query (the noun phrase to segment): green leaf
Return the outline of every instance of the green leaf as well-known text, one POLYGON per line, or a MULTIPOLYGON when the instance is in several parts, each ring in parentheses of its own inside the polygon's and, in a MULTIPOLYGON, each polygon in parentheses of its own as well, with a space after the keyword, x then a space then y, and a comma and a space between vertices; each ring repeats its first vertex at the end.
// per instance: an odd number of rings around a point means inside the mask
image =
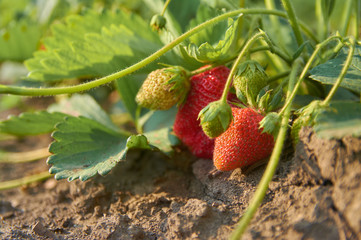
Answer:
MULTIPOLYGON (((230 18, 227 23, 223 22, 217 24, 211 28, 205 29, 189 38, 187 50, 188 55, 200 62, 206 63, 225 60, 233 57, 237 54, 236 45, 237 47, 238 25, 238 21, 230 18)), ((196 19, 191 21, 190 28, 194 27, 199 24, 213 17, 217 16, 219 12, 205 5, 200 5, 197 15, 196 19)))
MULTIPOLYGON (((89 10, 85 15, 70 16, 66 19, 65 24, 56 24, 51 27, 52 36, 43 40, 47 51, 39 51, 34 54, 34 58, 27 60, 25 63, 30 72, 28 79, 36 81, 58 81, 70 78, 93 78, 110 74, 125 68, 148 56, 163 46, 157 34, 151 30, 147 22, 138 16, 121 11, 114 13, 107 11, 101 14, 89 10)), ((165 57, 161 57, 159 61, 165 62, 171 64, 176 61, 176 55, 169 53, 165 57)), ((157 66, 153 65, 142 69, 136 73, 148 72, 157 66)))
POLYGON ((46 111, 42 111, 33 113, 27 112, 23 113, 18 116, 10 116, 7 120, 0 122, 0 132, 19 136, 36 135, 50 132, 54 130, 56 124, 62 121, 67 115, 62 113, 56 112, 50 113, 46 111))
POLYGON ((19 21, 14 21, 5 28, 0 30, 0 62, 5 60, 18 61, 22 61, 32 56, 33 52, 37 49, 42 32, 41 26, 37 23, 28 19, 24 19, 19 21))
POLYGON ((115 131, 118 131, 119 129, 112 121, 109 116, 98 104, 90 95, 84 94, 74 94, 71 98, 63 99, 60 103, 52 105, 48 108, 48 112, 61 112, 67 114, 71 116, 83 116, 94 120, 115 131))
POLYGON ((171 155, 173 151, 172 145, 173 146, 179 144, 179 140, 172 132, 171 128, 162 128, 157 130, 144 133, 144 136, 146 136, 148 140, 151 145, 156 147, 160 150, 167 155, 171 155))
POLYGON ((361 137, 361 104, 354 102, 347 102, 341 101, 331 103, 329 107, 321 111, 317 116, 315 120, 315 124, 314 128, 319 137, 330 139, 334 138, 339 139, 345 136, 361 137))
POLYGON ((109 128, 94 120, 80 116, 81 117, 68 117, 56 126, 56 130, 52 135, 55 140, 50 146, 49 151, 54 154, 48 158, 48 164, 51 164, 50 173, 55 174, 55 179, 63 179, 67 178, 70 181, 77 179, 84 181, 94 176, 98 173, 102 175, 109 173, 112 168, 119 162, 125 159, 127 149, 126 146, 127 137, 109 128))
MULTIPOLYGON (((309 77, 324 84, 329 84, 334 85, 342 69, 344 64, 347 57, 347 51, 343 49, 337 57, 317 66, 310 71, 312 75, 309 77)), ((352 60, 351 64, 342 82, 341 81, 341 86, 352 91, 354 91, 360 94, 361 92, 361 46, 356 46, 354 54, 352 60)))
POLYGON ((174 122, 177 110, 176 106, 166 111, 155 111, 149 112, 143 116, 140 120, 140 122, 143 122, 143 130, 144 134, 147 138, 150 144, 156 147, 163 152, 169 156, 173 151, 172 146, 179 144, 178 138, 172 133, 172 129, 174 122))

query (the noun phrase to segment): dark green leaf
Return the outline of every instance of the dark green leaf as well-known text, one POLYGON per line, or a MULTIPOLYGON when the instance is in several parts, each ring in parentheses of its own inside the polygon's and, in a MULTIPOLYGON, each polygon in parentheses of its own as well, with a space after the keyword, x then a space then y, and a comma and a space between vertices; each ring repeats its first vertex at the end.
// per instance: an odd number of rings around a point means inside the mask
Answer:
POLYGON ((127 149, 126 146, 127 137, 109 128, 94 120, 83 117, 68 117, 67 119, 56 126, 56 130, 52 136, 56 141, 51 144, 49 151, 54 154, 48 160, 48 164, 51 164, 50 172, 55 174, 56 179, 67 179, 70 181, 77 179, 84 181, 94 176, 98 173, 102 175, 109 173, 112 168, 120 161, 125 159, 127 149))
POLYGON ((46 111, 42 111, 38 112, 31 113, 29 112, 23 113, 18 116, 10 116, 7 120, 0 122, 0 132, 6 133, 19 136, 34 135, 42 134, 44 133, 48 133, 54 130, 56 124, 62 121, 67 115, 62 113, 56 112, 50 113, 46 111))
MULTIPOLYGON (((311 78, 324 84, 329 84, 334 85, 342 69, 344 64, 347 57, 347 51, 343 50, 337 57, 317 66, 311 70, 311 78)), ((341 83, 341 86, 357 93, 361 93, 361 46, 356 46, 352 61, 346 75, 341 83)))
POLYGON ((361 104, 354 102, 335 102, 330 104, 330 107, 320 112, 317 116, 315 120, 315 124, 314 128, 317 134, 321 137, 330 139, 334 138, 338 139, 347 136, 361 137, 361 104))

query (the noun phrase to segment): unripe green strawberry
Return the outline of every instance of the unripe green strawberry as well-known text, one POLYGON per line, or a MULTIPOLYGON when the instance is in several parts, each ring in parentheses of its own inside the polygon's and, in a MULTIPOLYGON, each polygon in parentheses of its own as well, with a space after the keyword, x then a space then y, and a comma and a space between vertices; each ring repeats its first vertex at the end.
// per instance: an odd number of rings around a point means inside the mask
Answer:
POLYGON ((177 66, 173 67, 158 69, 150 73, 145 80, 140 88, 136 97, 136 101, 140 106, 154 110, 165 110, 169 109, 176 104, 181 104, 184 100, 190 88, 190 84, 189 80, 187 76, 186 70, 181 67, 177 66))
POLYGON ((161 15, 159 14, 157 14, 153 16, 151 20, 150 25, 154 31, 159 31, 161 30, 165 27, 166 23, 166 18, 165 18, 161 15))
POLYGON ((236 90, 237 96, 241 96, 246 98, 249 105, 255 107, 255 101, 261 89, 263 89, 267 84, 267 75, 264 70, 260 64, 254 61, 246 61, 239 66, 233 81, 233 85, 236 90))
POLYGON ((212 102, 200 111, 198 118, 200 121, 201 126, 204 132, 209 138, 213 138, 217 137, 227 130, 232 120, 232 111, 230 105, 224 101, 220 100, 218 101, 212 102))

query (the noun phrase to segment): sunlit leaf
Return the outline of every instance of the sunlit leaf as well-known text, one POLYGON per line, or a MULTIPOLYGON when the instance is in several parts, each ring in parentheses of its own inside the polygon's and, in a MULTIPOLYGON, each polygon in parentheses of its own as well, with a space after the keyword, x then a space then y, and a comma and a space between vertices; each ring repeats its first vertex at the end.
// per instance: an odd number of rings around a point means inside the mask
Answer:
POLYGON ((345 136, 361 137, 361 104, 356 102, 335 102, 330 104, 329 108, 325 109, 318 114, 315 120, 315 124, 314 128, 317 134, 321 137, 329 139, 335 138, 337 139, 341 138, 345 136))
MULTIPOLYGON (((329 84, 334 85, 343 67, 348 54, 346 50, 342 50, 337 57, 317 66, 311 70, 311 78, 324 84, 329 84)), ((341 86, 357 93, 361 93, 361 46, 356 46, 352 60, 351 64, 342 82, 341 81, 341 86)))

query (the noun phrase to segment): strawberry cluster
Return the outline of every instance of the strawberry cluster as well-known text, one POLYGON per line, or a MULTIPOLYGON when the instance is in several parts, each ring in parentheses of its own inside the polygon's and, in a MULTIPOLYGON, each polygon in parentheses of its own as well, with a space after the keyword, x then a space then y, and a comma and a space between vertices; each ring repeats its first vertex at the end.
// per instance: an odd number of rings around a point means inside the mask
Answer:
MULTIPOLYGON (((227 99, 221 99, 230 71, 226 66, 219 66, 192 76, 189 81, 184 70, 178 67, 153 71, 147 78, 137 96, 137 102, 141 105, 153 109, 168 109, 176 103, 182 103, 178 110, 174 125, 174 133, 190 150, 196 157, 213 159, 215 167, 222 171, 227 171, 252 164, 268 156, 272 151, 274 144, 274 137, 267 133, 263 133, 259 123, 265 117, 253 108, 241 108, 229 105, 226 100, 236 100, 235 94, 229 94, 227 99)), ((266 75, 261 71, 261 67, 253 63, 249 63, 239 71, 239 76, 235 78, 233 84, 238 95, 246 95, 246 101, 253 107, 258 93, 264 85, 266 75), (252 85, 254 81, 257 85, 252 85)), ((265 94, 265 99, 270 99, 265 94)))

